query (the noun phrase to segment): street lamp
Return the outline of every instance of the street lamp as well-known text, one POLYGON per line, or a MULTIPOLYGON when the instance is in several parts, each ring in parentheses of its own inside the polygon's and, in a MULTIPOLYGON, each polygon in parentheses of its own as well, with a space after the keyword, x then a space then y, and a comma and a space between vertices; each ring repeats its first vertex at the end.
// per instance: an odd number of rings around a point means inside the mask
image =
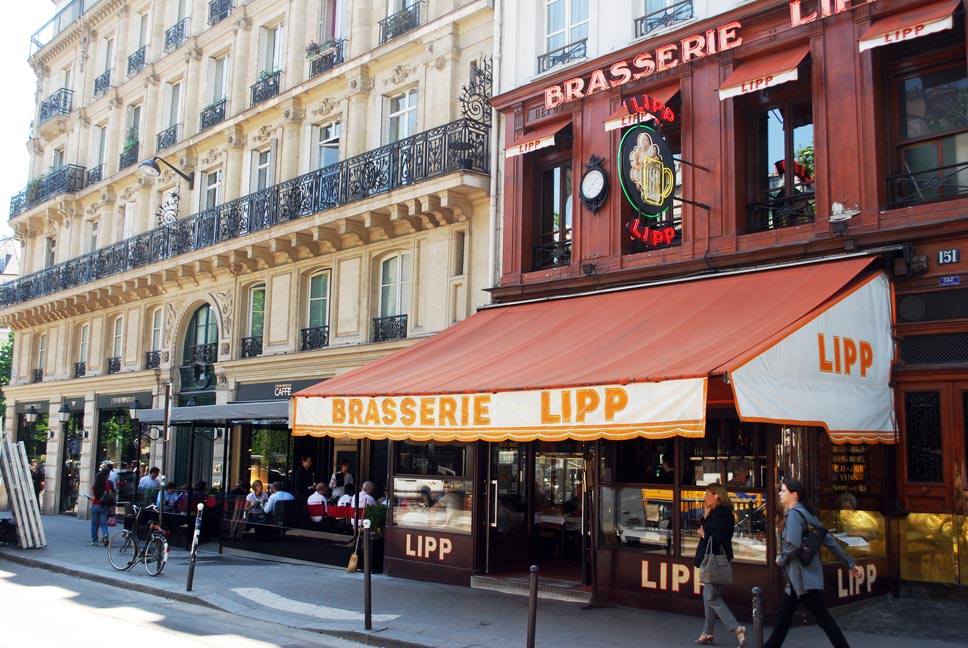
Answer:
MULTIPOLYGON (((59 420, 62 425, 62 435, 66 436, 66 427, 71 415, 71 411, 66 401, 63 401, 58 411, 58 416, 59 420)), ((53 430, 50 430, 49 439, 54 439, 55 435, 53 430)))
POLYGON ((37 410, 35 406, 31 405, 27 410, 25 415, 25 419, 28 424, 31 425, 36 422, 38 414, 37 410))
POLYGON ((194 187, 194 173, 186 173, 178 169, 162 158, 158 156, 154 156, 139 163, 139 171, 144 177, 156 178, 161 175, 161 170, 157 162, 162 162, 173 171, 187 182, 191 191, 194 187))

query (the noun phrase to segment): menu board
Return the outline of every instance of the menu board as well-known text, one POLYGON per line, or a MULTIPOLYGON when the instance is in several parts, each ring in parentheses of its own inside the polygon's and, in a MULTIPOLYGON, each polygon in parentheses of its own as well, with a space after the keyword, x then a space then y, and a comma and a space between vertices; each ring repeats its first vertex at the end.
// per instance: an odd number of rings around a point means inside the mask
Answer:
POLYGON ((832 487, 835 492, 868 493, 869 457, 869 449, 867 445, 857 444, 859 445, 832 445, 832 487))

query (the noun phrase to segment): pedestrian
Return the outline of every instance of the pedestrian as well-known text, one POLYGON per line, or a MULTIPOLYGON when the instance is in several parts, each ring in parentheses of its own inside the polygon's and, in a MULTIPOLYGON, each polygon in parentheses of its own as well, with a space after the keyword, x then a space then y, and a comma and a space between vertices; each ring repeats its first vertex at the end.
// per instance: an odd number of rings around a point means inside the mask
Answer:
POLYGON ((315 490, 315 476, 312 469, 313 463, 312 457, 307 455, 302 455, 300 459, 300 464, 296 468, 293 479, 293 494, 296 500, 305 503, 307 499, 315 490))
POLYGON ((35 460, 33 460, 30 465, 31 475, 34 491, 39 504, 41 500, 41 494, 45 487, 45 474, 44 465, 35 460))
POLYGON ((107 546, 108 542, 108 518, 115 502, 114 489, 114 484, 109 478, 111 471, 110 466, 103 466, 96 476, 92 489, 91 522, 91 546, 99 545, 98 531, 100 527, 101 533, 100 542, 107 546))
MULTIPOLYGON (((704 515, 698 533, 700 539, 695 556, 695 565, 700 568, 707 553, 714 555, 724 555, 730 563, 733 559, 732 539, 735 523, 732 503, 724 487, 718 483, 708 485, 704 494, 704 515)), ((722 597, 722 583, 707 582, 704 580, 702 587, 705 619, 702 632, 694 643, 701 645, 712 645, 714 641, 714 626, 718 617, 736 638, 739 648, 746 646, 746 628, 740 625, 722 597)))
MULTIPOLYGON (((819 529, 823 528, 805 494, 801 483, 794 479, 783 479, 779 493, 780 504, 785 511, 780 552, 776 561, 785 572, 788 582, 772 633, 763 648, 780 648, 787 634, 793 617, 800 603, 804 603, 835 648, 849 648, 849 644, 823 602, 823 573, 819 549, 805 566, 799 558, 804 537, 809 525, 819 529)), ((825 534, 822 543, 839 559, 846 563, 855 579, 862 577, 862 571, 855 562, 840 546, 832 535, 825 534)))

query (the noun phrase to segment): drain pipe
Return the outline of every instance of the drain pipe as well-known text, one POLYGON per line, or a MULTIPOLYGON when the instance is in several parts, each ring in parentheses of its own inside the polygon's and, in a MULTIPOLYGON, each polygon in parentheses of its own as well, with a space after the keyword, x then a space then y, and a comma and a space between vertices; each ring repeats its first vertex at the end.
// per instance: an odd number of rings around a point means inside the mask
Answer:
MULTIPOLYGON (((499 217, 498 205, 501 201, 502 191, 499 150, 501 141, 500 134, 502 130, 498 112, 490 107, 492 124, 490 136, 490 186, 489 231, 490 240, 488 254, 488 277, 489 287, 497 287, 500 274, 500 260, 502 223, 499 217)), ((501 73, 501 58, 503 31, 502 21, 503 0, 493 0, 494 14, 492 44, 492 97, 498 87, 501 73)), ((499 212, 503 215, 503 209, 499 212)))

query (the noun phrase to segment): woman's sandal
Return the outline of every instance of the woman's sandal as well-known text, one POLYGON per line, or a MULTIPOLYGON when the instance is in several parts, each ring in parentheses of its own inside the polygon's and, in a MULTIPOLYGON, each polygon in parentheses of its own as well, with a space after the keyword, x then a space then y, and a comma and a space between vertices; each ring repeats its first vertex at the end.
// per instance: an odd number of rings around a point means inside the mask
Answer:
POLYGON ((735 636, 736 636, 738 648, 744 648, 746 645, 746 628, 743 626, 738 626, 734 632, 735 636))
POLYGON ((702 633, 694 642, 695 644, 700 645, 714 645, 714 635, 702 633))

